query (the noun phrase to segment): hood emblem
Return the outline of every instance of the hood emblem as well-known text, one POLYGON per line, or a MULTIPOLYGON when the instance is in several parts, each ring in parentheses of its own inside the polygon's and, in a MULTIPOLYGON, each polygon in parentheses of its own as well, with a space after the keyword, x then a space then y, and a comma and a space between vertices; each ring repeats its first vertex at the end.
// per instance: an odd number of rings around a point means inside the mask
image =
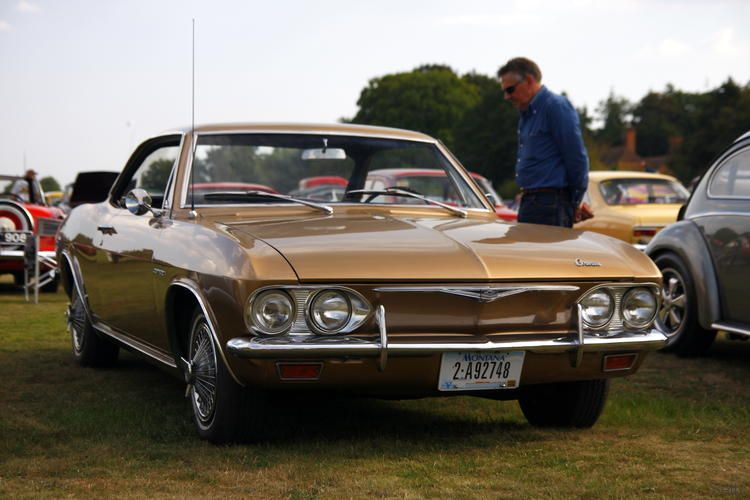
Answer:
POLYGON ((577 267, 601 267, 602 264, 600 262, 592 261, 588 261, 578 258, 574 260, 577 267))

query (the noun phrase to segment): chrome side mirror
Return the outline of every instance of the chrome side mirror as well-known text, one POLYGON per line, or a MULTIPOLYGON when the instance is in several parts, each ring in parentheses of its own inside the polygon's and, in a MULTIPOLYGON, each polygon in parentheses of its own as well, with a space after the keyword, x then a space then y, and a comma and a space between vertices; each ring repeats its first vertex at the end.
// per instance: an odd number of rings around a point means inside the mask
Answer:
POLYGON ((130 191, 125 198, 125 205, 128 211, 134 215, 140 216, 150 211, 155 217, 159 217, 163 214, 161 210, 152 208, 151 203, 152 203, 152 199, 146 190, 138 188, 130 191))

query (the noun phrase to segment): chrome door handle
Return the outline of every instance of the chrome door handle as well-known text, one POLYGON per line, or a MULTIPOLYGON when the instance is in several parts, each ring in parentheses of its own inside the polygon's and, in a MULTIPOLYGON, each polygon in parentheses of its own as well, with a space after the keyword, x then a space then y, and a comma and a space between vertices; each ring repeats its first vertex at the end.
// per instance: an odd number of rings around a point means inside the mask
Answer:
POLYGON ((97 227, 98 231, 99 231, 106 235, 112 235, 117 234, 117 232, 113 225, 101 225, 97 227))

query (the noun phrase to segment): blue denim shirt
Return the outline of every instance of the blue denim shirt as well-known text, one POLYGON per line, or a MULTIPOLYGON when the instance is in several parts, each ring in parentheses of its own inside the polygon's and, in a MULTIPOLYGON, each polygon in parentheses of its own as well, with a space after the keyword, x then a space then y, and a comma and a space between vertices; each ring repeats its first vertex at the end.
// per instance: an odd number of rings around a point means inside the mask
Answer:
POLYGON ((543 86, 531 101, 527 109, 521 113, 518 128, 518 150, 516 168, 516 181, 519 187, 526 189, 547 188, 568 188, 571 193, 571 198, 576 207, 580 203, 587 188, 589 164, 587 152, 584 145, 577 112, 566 98, 553 93, 543 86))

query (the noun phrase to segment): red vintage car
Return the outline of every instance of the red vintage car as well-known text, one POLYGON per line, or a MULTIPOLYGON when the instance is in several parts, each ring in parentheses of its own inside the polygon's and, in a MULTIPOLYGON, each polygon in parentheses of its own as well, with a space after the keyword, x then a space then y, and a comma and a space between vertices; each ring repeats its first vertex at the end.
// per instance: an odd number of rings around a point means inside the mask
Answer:
MULTIPOLYGON (((370 171, 365 186, 369 189, 380 189, 384 187, 393 187, 406 188, 417 191, 429 197, 449 204, 457 202, 458 193, 451 192, 450 183, 444 171, 436 169, 412 168, 388 168, 370 171)), ((501 197, 496 193, 488 179, 475 172, 469 172, 469 174, 485 195, 490 194, 489 198, 495 206, 496 215, 502 220, 515 222, 517 218, 517 212, 507 207, 502 201, 501 197)))
MULTIPOLYGON (((38 229, 38 220, 43 218, 64 220, 64 213, 59 208, 47 206, 44 198, 44 194, 37 180, 23 177, 0 175, 0 238, 5 244, 0 247, 0 274, 12 274, 17 285, 23 284, 24 276, 24 261, 23 242, 19 240, 16 231, 31 231, 36 233, 38 229), (17 242, 17 246, 7 244, 17 242)), ((50 258, 55 258, 55 236, 41 236, 40 241, 39 253, 50 258)), ((44 292, 53 292, 57 290, 59 277, 40 288, 44 292)))

